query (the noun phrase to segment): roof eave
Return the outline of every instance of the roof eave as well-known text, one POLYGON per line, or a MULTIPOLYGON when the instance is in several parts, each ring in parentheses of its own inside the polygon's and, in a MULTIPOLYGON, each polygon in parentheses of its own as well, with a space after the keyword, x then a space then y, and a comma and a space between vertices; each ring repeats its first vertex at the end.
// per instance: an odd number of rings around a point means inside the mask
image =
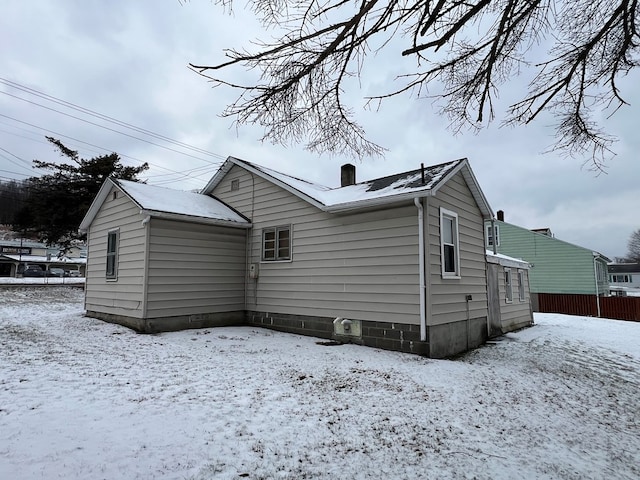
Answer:
POLYGON ((435 195, 440 188, 444 185, 455 175, 459 172, 461 172, 481 212, 484 219, 490 219, 494 218, 494 213, 472 170, 467 158, 462 158, 460 163, 440 179, 432 189, 435 195))
POLYGON ((199 193, 202 194, 209 195, 215 188, 234 165, 233 158, 229 156, 218 170, 205 186, 199 193))
POLYGON ((120 188, 114 180, 108 177, 103 183, 101 187, 86 213, 78 228, 78 231, 83 234, 87 232, 90 226, 113 186, 120 188))
POLYGON ((195 216, 165 212, 154 210, 141 209, 140 214, 144 216, 149 216, 153 218, 158 218, 202 224, 223 226, 237 228, 248 229, 252 227, 251 222, 244 222, 242 223, 230 220, 219 219, 195 216))
POLYGON ((324 207, 323 210, 329 213, 342 213, 369 208, 411 200, 417 198, 432 196, 433 194, 432 190, 428 189, 421 190, 416 190, 400 194, 355 201, 332 205, 324 207))
POLYGON ((248 171, 278 186, 318 208, 323 210, 327 207, 322 202, 296 189, 290 185, 278 179, 242 160, 230 156, 210 181, 200 193, 207 194, 211 194, 215 188, 229 171, 235 165, 248 171))

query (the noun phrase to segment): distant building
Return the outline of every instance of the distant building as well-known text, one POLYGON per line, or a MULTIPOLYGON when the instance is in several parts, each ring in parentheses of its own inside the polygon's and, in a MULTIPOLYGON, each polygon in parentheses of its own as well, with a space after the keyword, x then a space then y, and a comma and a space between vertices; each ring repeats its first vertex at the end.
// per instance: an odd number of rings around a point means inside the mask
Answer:
POLYGON ((531 230, 505 222, 503 212, 497 212, 499 220, 493 221, 493 232, 491 222, 485 221, 487 248, 492 251, 494 240, 496 252, 527 261, 531 266, 529 273, 530 289, 533 301, 534 309, 537 309, 537 294, 575 294, 605 296, 609 294, 609 280, 607 276, 607 264, 611 260, 599 252, 555 238, 549 228, 531 230))
POLYGON ((45 274, 52 268, 61 268, 71 276, 84 276, 86 265, 86 247, 74 246, 64 252, 57 246, 50 247, 43 243, 30 240, 14 239, 12 240, 0 240, 0 277, 20 277, 26 268, 33 265, 38 265, 45 274))

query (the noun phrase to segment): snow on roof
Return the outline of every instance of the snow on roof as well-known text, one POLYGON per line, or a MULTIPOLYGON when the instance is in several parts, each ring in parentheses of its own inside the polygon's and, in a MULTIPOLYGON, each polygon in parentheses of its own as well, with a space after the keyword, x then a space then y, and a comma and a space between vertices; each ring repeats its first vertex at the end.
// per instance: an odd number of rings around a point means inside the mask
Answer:
POLYGON ((207 195, 192 192, 182 191, 135 182, 122 180, 113 181, 121 187, 126 194, 144 210, 211 219, 248 224, 246 219, 221 202, 207 195))
POLYGON ((502 254, 498 253, 494 253, 490 250, 486 250, 486 255, 487 261, 493 263, 497 263, 503 266, 528 269, 532 266, 529 262, 502 254))
POLYGON ((457 160, 435 166, 425 167, 424 172, 424 184, 422 180, 422 173, 421 169, 371 180, 343 187, 331 188, 316 184, 257 165, 250 164, 255 168, 280 181, 294 188, 307 196, 316 200, 326 206, 335 206, 348 203, 393 196, 406 193, 430 190, 450 171, 459 164, 461 160, 457 160))
POLYGON ((76 258, 49 256, 51 257, 44 256, 32 255, 22 254, 24 255, 12 254, 4 254, 0 257, 8 258, 15 261, 20 261, 24 263, 54 263, 56 264, 61 263, 82 264, 86 264, 86 258, 82 257, 74 257, 76 258))

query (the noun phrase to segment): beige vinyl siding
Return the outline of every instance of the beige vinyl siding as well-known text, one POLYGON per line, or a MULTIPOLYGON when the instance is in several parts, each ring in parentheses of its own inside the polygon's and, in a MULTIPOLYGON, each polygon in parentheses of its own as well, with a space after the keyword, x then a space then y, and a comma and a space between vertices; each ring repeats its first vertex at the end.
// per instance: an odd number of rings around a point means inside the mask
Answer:
POLYGON ((512 277, 513 299, 510 303, 506 301, 505 267, 499 265, 498 275, 500 298, 500 307, 502 328, 504 332, 512 331, 522 326, 530 324, 531 320, 531 312, 528 279, 528 274, 527 270, 523 270, 525 297, 524 301, 519 301, 518 286, 518 269, 514 267, 510 268, 512 277))
POLYGON ((234 166, 213 192, 215 196, 253 220, 253 228, 250 232, 250 262, 259 264, 259 279, 248 279, 247 309, 264 312, 333 317, 415 324, 419 324, 419 299, 417 209, 413 204, 389 209, 346 215, 338 215, 325 213, 283 189, 238 167, 234 166), (290 261, 272 262, 261 262, 262 228, 291 225, 292 248, 290 261), (231 182, 239 178, 239 191, 231 191, 231 182))
POLYGON ((434 325, 467 320, 467 308, 466 295, 472 295, 472 299, 469 303, 469 318, 487 317, 487 300, 486 267, 483 229, 484 225, 482 215, 462 175, 458 173, 445 184, 433 197, 429 198, 428 223, 429 260, 428 265, 430 284, 431 315, 427 319, 428 325, 434 325), (459 249, 460 261, 460 278, 442 278, 441 271, 440 238, 440 207, 455 212, 458 216, 459 249))
POLYGON ((236 311, 244 310, 245 254, 245 230, 227 227, 194 224, 153 218, 149 224, 149 256, 147 298, 147 317, 150 318, 236 311))
POLYGON ((135 204, 119 190, 114 187, 101 207, 90 227, 88 234, 87 280, 85 298, 85 308, 90 311, 141 318, 143 314, 145 248, 146 230, 141 224, 143 218, 135 204), (117 280, 106 280, 106 260, 108 231, 119 229, 117 256, 117 280), (117 191, 117 198, 113 200, 113 191, 117 191))

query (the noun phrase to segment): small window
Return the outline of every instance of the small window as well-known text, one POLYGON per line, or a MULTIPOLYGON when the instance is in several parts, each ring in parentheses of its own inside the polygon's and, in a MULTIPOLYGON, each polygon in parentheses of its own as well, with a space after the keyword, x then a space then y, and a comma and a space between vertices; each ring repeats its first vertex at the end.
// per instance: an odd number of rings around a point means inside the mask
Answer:
POLYGON ((108 232, 107 243, 106 266, 106 279, 117 279, 117 270, 118 250, 118 246, 119 232, 116 230, 108 232))
POLYGON ((267 228, 263 229, 263 238, 262 261, 276 261, 291 260, 291 230, 290 226, 283 226, 281 227, 267 228))
POLYGON ((440 208, 440 213, 441 264, 442 276, 452 278, 460 276, 459 255, 458 232, 458 217, 456 213, 440 208))
POLYGON ((231 191, 238 191, 239 189, 239 179, 233 179, 231 182, 231 191))
POLYGON ((499 225, 494 225, 493 230, 490 225, 486 225, 486 237, 487 247, 493 247, 494 243, 493 243, 495 238, 495 245, 498 246, 500 245, 499 229, 499 225))
POLYGON ((524 273, 522 270, 518 270, 517 274, 518 276, 518 293, 520 303, 525 301, 525 292, 524 277, 524 273))
POLYGON ((507 268, 506 267, 504 271, 505 277, 505 301, 510 304, 513 300, 513 295, 512 274, 511 269, 507 268))

